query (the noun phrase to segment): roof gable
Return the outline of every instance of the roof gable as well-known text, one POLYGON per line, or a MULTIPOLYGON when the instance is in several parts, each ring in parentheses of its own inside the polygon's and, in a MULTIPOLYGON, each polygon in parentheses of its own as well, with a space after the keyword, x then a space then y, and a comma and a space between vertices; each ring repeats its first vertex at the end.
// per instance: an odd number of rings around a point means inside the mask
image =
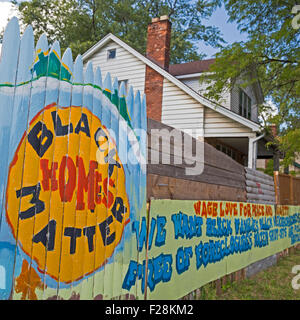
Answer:
POLYGON ((233 120, 238 122, 243 125, 251 129, 255 132, 260 131, 260 126, 256 123, 243 117, 220 105, 200 95, 168 72, 160 67, 156 64, 114 35, 110 33, 107 35, 86 52, 82 55, 83 61, 88 59, 104 46, 104 45, 110 41, 114 41, 150 67, 173 83, 181 89, 192 97, 201 104, 233 120))

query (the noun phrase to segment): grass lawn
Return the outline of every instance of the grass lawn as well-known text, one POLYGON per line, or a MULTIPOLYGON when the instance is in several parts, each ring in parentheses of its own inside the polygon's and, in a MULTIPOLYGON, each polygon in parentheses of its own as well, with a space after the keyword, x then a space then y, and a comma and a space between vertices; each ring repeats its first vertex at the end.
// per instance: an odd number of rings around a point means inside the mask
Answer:
MULTIPOLYGON (((222 291, 221 295, 217 296, 215 287, 210 284, 205 285, 202 290, 200 299, 207 300, 283 300, 300 300, 300 289, 296 290, 292 288, 291 281, 297 275, 292 273, 292 268, 296 265, 300 265, 300 250, 295 250, 294 254, 281 258, 276 265, 258 273, 252 277, 236 282, 228 283, 222 286, 222 291)), ((300 280, 297 281, 300 285, 300 280)))

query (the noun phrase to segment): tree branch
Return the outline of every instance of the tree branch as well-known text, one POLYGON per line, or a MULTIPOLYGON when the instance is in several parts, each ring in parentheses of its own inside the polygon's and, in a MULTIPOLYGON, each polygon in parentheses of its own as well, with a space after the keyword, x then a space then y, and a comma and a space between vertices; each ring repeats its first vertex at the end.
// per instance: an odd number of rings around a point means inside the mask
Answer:
POLYGON ((266 56, 259 56, 262 58, 266 58, 267 60, 260 62, 264 64, 265 63, 274 62, 289 63, 293 64, 294 63, 298 63, 298 61, 286 60, 282 59, 270 58, 266 56))

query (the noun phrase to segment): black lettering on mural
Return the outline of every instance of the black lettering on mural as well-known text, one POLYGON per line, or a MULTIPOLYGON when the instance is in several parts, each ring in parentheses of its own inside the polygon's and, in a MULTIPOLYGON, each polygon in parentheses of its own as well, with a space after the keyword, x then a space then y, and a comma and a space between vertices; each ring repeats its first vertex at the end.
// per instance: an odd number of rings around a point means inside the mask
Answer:
POLYGON ((49 130, 47 129, 46 125, 39 121, 31 130, 28 135, 28 140, 31 145, 38 155, 39 157, 43 156, 50 146, 53 140, 53 133, 49 130))
MULTIPOLYGON (((113 149, 108 152, 107 156, 105 156, 104 161, 109 164, 108 168, 109 178, 112 176, 115 166, 118 168, 122 168, 121 167, 120 163, 115 160, 114 157, 116 155, 116 151, 117 150, 113 149)), ((99 128, 96 132, 94 136, 95 141, 97 146, 99 150, 104 151, 104 150, 100 148, 99 141, 101 137, 104 137, 108 142, 108 137, 104 130, 101 128, 99 128)))
POLYGON ((56 221, 54 220, 50 220, 46 227, 45 227, 35 235, 34 234, 33 241, 33 242, 38 243, 42 243, 48 251, 53 251, 54 249, 55 241, 56 225, 56 221))
POLYGON ((68 135, 68 134, 73 132, 73 124, 71 123, 67 125, 62 125, 62 122, 59 116, 56 111, 52 111, 51 114, 53 122, 53 124, 56 136, 63 136, 68 135))
POLYGON ((111 216, 109 216, 106 220, 99 224, 99 229, 101 233, 104 246, 110 245, 115 239, 115 233, 114 231, 111 235, 109 226, 113 221, 113 217, 111 216))
POLYGON ((95 131, 94 139, 96 144, 98 148, 99 149, 103 151, 105 151, 101 149, 99 143, 100 137, 104 137, 108 142, 108 137, 104 130, 102 128, 98 128, 96 132, 95 131))
POLYGON ((86 114, 82 113, 81 118, 78 123, 75 129, 75 133, 77 134, 81 131, 85 133, 86 133, 87 136, 90 137, 90 131, 89 126, 88 119, 86 114), (83 127, 82 125, 83 123, 83 127))
POLYGON ((19 215, 20 219, 22 220, 30 218, 37 214, 41 213, 45 208, 45 206, 44 202, 39 199, 39 197, 41 189, 40 183, 38 183, 38 184, 34 186, 24 187, 21 189, 16 191, 16 194, 17 198, 22 198, 25 196, 32 195, 32 199, 30 201, 31 204, 35 204, 36 205, 30 208, 25 211, 20 212, 19 215))
POLYGON ((115 149, 111 149, 108 154, 104 159, 105 163, 109 163, 109 177, 111 177, 113 173, 115 165, 117 168, 121 168, 120 162, 119 164, 114 158, 115 154, 116 156, 116 151, 115 149))
POLYGON ((93 241, 96 230, 95 226, 89 226, 91 227, 86 227, 83 229, 83 233, 85 237, 86 236, 88 240, 88 244, 89 252, 92 252, 94 250, 94 246, 93 241))
POLYGON ((112 209, 111 208, 112 213, 118 222, 122 223, 123 219, 123 214, 127 212, 127 208, 124 206, 123 199, 119 197, 117 197, 114 203, 114 205, 112 209))
POLYGON ((81 237, 81 229, 76 228, 72 227, 66 227, 64 231, 64 235, 70 237, 70 254, 74 254, 76 250, 76 241, 78 237, 81 237))

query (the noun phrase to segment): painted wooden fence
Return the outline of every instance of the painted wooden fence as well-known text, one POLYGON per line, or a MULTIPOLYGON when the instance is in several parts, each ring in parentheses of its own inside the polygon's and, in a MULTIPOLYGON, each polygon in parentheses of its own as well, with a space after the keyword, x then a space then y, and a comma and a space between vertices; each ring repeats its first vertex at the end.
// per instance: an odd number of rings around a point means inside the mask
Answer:
POLYGON ((271 204, 273 205, 276 204, 274 181, 274 178, 259 171, 248 168, 245 168, 246 187, 247 195, 247 202, 271 204))
MULTIPOLYGON (((138 91, 134 94, 132 86, 126 94, 124 84, 118 85, 118 79, 111 79, 110 73, 106 74, 103 81, 100 67, 95 70, 90 62, 84 70, 81 55, 73 62, 71 50, 67 49, 62 56, 57 40, 50 47, 44 34, 35 45, 32 29, 29 25, 21 38, 17 19, 13 17, 5 30, 0 63, 0 146, 2 151, 0 161, 0 299, 111 299, 178 298, 208 282, 240 269, 299 242, 299 207, 274 207, 274 188, 270 178, 257 172, 246 169, 211 146, 194 139, 190 151, 201 144, 204 159, 196 159, 196 165, 203 166, 202 171, 194 175, 186 174, 187 164, 180 151, 187 147, 174 141, 170 150, 161 149, 150 129, 175 129, 146 118, 146 99, 138 91), (171 163, 146 163, 148 154, 171 158, 171 163), (151 199, 149 215, 147 217, 146 198, 151 199)), ((298 195, 297 186, 293 186, 293 196, 298 195)))
POLYGON ((134 97, 132 87, 126 96, 124 84, 118 87, 118 79, 113 80, 108 72, 103 82, 100 68, 94 69, 89 63, 84 71, 81 55, 73 62, 71 50, 67 49, 61 57, 60 44, 56 41, 50 47, 45 35, 41 36, 35 46, 32 26, 27 27, 21 38, 18 21, 14 17, 5 29, 0 66, 0 146, 2 150, 0 160, 0 203, 1 207, 0 226, 0 299, 108 299, 112 298, 133 299, 144 297, 139 282, 128 289, 122 284, 130 261, 143 259, 144 251, 138 252, 136 240, 132 231, 134 225, 146 218, 146 151, 145 134, 147 127, 145 98, 138 91, 134 97))
POLYGON ((276 194, 276 200, 277 204, 284 205, 300 205, 300 179, 299 177, 295 177, 291 175, 283 174, 277 171, 278 172, 274 172, 274 178, 276 194))
POLYGON ((234 273, 250 266, 260 268, 257 264, 262 263, 262 260, 300 244, 300 207, 295 206, 275 207, 274 205, 225 201, 181 200, 163 199, 165 200, 152 200, 149 215, 149 226, 147 295, 147 299, 178 299, 184 296, 208 283, 234 273))
POLYGON ((209 200, 246 201, 245 171, 244 167, 223 153, 207 143, 191 137, 191 141, 190 145, 183 144, 184 138, 171 141, 167 148, 164 148, 163 141, 158 140, 159 136, 167 135, 171 132, 175 137, 188 135, 174 128, 157 121, 148 118, 148 153, 147 176, 147 198, 158 199, 197 200, 198 199, 209 200), (184 157, 184 151, 188 146, 189 156, 196 156, 195 149, 199 149, 203 154, 199 158, 195 157, 192 164, 187 163, 188 157, 184 157), (199 174, 190 175, 186 174, 186 168, 200 166, 202 161, 203 169, 199 174), (163 162, 164 159, 171 159, 168 163, 163 162), (155 163, 152 158, 159 159, 155 163), (158 130, 157 134, 154 130, 158 130))

